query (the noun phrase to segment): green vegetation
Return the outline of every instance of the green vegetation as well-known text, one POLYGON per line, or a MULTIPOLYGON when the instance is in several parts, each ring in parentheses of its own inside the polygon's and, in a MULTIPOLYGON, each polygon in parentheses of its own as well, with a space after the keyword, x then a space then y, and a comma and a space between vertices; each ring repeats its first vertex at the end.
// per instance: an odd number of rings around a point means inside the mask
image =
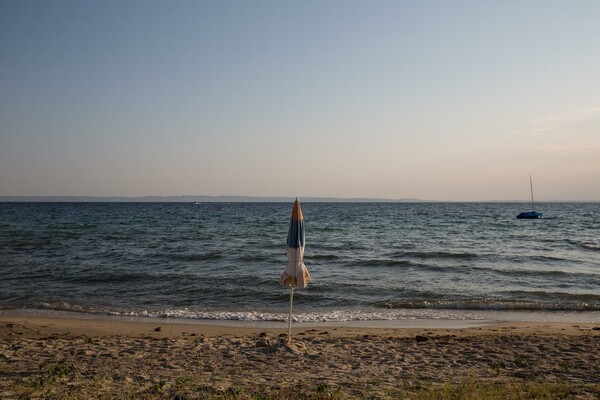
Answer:
POLYGON ((525 367, 527 364, 525 357, 519 354, 518 353, 515 357, 514 361, 515 365, 521 367, 525 367))
POLYGON ((552 383, 519 380, 499 381, 480 380, 468 378, 459 383, 409 382, 401 382, 394 386, 370 382, 334 385, 326 382, 308 383, 304 385, 288 386, 271 386, 255 384, 225 387, 220 387, 217 382, 202 382, 193 376, 179 377, 170 381, 143 382, 131 381, 121 383, 108 379, 104 376, 82 377, 75 366, 62 361, 51 365, 40 366, 37 374, 20 382, 13 390, 15 398, 90 399, 160 399, 181 400, 185 399, 266 400, 288 399, 292 400, 379 399, 444 400, 480 400, 593 399, 600 399, 600 384, 552 383))

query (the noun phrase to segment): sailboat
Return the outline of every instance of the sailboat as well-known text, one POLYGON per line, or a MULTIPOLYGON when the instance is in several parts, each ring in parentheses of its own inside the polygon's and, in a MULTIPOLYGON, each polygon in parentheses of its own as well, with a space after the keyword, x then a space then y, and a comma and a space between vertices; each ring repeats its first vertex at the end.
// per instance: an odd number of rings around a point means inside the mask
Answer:
POLYGON ((527 211, 519 213, 516 218, 519 219, 536 219, 542 217, 543 213, 535 211, 534 206, 533 196, 533 192, 532 179, 530 174, 530 181, 531 199, 532 211, 527 211))

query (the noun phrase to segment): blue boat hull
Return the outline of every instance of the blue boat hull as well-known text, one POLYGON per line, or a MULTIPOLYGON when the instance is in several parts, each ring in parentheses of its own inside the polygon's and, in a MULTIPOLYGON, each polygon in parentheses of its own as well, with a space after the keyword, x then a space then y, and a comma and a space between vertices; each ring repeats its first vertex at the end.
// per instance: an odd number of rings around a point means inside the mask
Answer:
POLYGON ((515 218, 520 219, 536 219, 542 217, 543 213, 534 211, 531 211, 527 212, 523 212, 516 216, 518 217, 515 218))

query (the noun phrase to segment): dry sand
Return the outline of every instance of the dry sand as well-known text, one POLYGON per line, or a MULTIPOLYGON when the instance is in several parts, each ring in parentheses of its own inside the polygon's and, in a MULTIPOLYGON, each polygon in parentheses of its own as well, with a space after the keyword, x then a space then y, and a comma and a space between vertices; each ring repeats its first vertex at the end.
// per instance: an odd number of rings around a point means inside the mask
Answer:
POLYGON ((326 326, 295 328, 292 345, 287 345, 281 336, 286 329, 170 323, 166 321, 136 322, 51 317, 1 316, 0 321, 0 399, 25 397, 80 398, 150 397, 174 399, 195 398, 243 397, 244 393, 261 393, 279 397, 284 393, 311 392, 342 398, 391 397, 430 384, 455 383, 470 379, 498 382, 554 382, 590 386, 581 398, 600 398, 600 327, 593 324, 524 323, 501 323, 461 329, 441 328, 378 328, 326 326))

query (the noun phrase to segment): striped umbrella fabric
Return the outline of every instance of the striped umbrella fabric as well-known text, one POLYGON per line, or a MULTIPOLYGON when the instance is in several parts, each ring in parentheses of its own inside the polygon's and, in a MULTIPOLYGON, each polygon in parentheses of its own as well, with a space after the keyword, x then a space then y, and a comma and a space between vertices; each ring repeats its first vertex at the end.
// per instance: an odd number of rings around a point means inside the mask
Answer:
POLYGON ((303 261, 305 245, 305 239, 304 222, 299 199, 297 197, 294 203, 286 244, 286 248, 288 260, 288 264, 281 276, 280 281, 282 285, 292 288, 305 288, 311 280, 310 275, 303 261))
POLYGON ((293 207, 286 244, 288 263, 280 278, 280 283, 285 286, 290 288, 290 306, 288 328, 288 342, 291 338, 291 327, 293 300, 293 293, 295 288, 306 288, 307 284, 312 280, 303 260, 305 245, 305 239, 304 222, 299 199, 296 197, 293 207))

